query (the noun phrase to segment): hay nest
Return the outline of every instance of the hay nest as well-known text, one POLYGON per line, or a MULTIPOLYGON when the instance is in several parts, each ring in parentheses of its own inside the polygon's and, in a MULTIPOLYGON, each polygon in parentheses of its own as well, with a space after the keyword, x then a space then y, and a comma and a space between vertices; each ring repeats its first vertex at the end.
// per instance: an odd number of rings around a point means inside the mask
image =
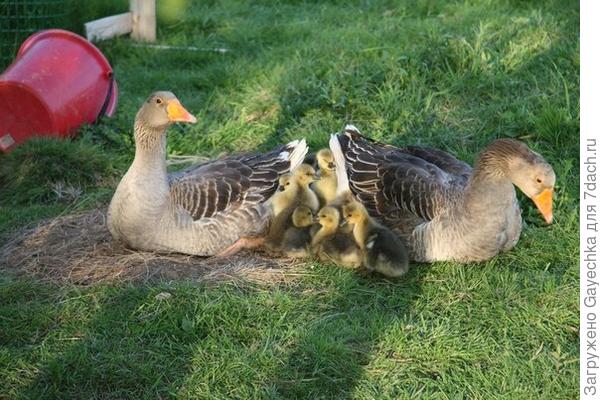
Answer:
POLYGON ((282 260, 261 252, 242 252, 227 258, 212 258, 175 254, 162 254, 128 249, 112 239, 106 225, 106 210, 95 210, 90 212, 72 214, 44 221, 32 228, 23 229, 0 248, 0 270, 11 270, 21 275, 31 276, 46 281, 87 285, 103 282, 124 281, 145 282, 153 280, 178 280, 211 281, 240 279, 262 282, 284 281, 296 276, 303 274, 302 261, 282 260))

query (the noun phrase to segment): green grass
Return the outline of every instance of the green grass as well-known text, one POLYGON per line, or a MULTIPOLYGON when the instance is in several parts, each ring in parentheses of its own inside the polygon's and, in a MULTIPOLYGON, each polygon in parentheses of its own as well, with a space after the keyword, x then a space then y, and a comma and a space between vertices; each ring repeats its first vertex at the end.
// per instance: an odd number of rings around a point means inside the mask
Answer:
MULTIPOLYGON (((447 1, 264 2, 163 0, 159 2, 159 39, 162 44, 231 49, 228 53, 147 49, 122 38, 99 44, 113 64, 121 93, 116 117, 84 130, 81 138, 72 142, 34 142, 0 159, 0 237, 7 238, 18 226, 63 212, 104 203, 133 156, 132 121, 139 104, 154 90, 171 89, 199 119, 198 125, 171 128, 169 153, 213 156, 223 152, 265 148, 304 136, 315 149, 326 144, 328 136, 349 121, 374 138, 399 145, 419 143, 446 149, 471 163, 478 151, 496 137, 518 137, 545 156, 557 173, 555 224, 546 228, 529 200, 521 196, 525 226, 517 248, 486 263, 467 265, 448 263, 417 265, 405 278, 390 282, 319 264, 307 266, 305 275, 285 283, 261 284, 240 282, 212 284, 164 283, 141 285, 57 286, 2 272, 0 279, 0 398, 291 398, 573 399, 578 390, 578 279, 579 7, 576 1, 447 1), (164 290, 174 295, 160 302, 153 297, 164 290), (170 4, 187 4, 188 10, 179 14, 170 4), (53 190, 61 184, 78 190, 53 190)), ((120 11, 120 2, 114 1, 73 12, 72 24, 120 11)))

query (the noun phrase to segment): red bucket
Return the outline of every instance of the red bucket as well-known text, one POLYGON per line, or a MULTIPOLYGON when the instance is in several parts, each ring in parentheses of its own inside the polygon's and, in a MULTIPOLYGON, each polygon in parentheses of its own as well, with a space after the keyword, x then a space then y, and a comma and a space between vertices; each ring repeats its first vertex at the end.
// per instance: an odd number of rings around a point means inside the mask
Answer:
POLYGON ((33 136, 49 136, 66 137, 72 135, 77 127, 86 123, 93 123, 102 115, 112 116, 116 108, 118 91, 110 64, 100 51, 87 40, 73 33, 63 30, 53 29, 39 32, 31 36, 21 45, 16 59, 0 77, 0 150, 6 152, 33 136))

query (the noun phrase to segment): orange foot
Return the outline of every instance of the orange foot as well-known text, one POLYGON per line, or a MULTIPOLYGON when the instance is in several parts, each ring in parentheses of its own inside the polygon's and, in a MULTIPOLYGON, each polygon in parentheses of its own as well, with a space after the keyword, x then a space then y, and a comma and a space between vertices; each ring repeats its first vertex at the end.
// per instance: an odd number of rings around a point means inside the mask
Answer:
POLYGON ((251 249, 259 247, 265 244, 265 237, 242 237, 225 249, 215 255, 215 257, 227 257, 231 256, 244 249, 251 249))

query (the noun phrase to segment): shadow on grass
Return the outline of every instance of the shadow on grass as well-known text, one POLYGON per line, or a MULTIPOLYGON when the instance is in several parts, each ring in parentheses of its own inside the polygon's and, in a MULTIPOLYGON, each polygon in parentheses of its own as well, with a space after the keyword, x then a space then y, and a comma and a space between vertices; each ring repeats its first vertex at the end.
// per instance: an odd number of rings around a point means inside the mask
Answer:
MULTIPOLYGON (((81 315, 69 323, 79 322, 82 326, 70 328, 71 337, 62 332, 57 339, 73 343, 63 350, 51 353, 39 369, 35 380, 19 394, 24 398, 38 399, 53 398, 161 398, 172 392, 171 384, 184 376, 193 354, 193 344, 200 340, 201 332, 191 332, 159 312, 158 300, 152 300, 155 292, 142 287, 101 287, 98 303, 86 308, 92 315, 87 323, 80 321, 81 315)), ((67 312, 58 319, 69 318, 67 312)), ((59 326, 70 322, 58 321, 59 326)), ((63 325, 56 329, 64 329, 63 325)))
MULTIPOLYGON (((298 284, 256 287, 251 284, 187 285, 165 286, 102 285, 82 290, 71 287, 58 287, 34 284, 45 293, 42 299, 54 310, 47 319, 42 337, 12 339, 16 359, 26 354, 40 361, 31 371, 32 378, 21 386, 12 384, 12 393, 21 398, 163 398, 167 397, 202 398, 348 398, 369 372, 368 366, 388 328, 395 324, 406 322, 414 301, 421 294, 420 283, 425 271, 418 266, 404 278, 393 282, 376 277, 366 277, 351 272, 317 267, 316 273, 310 273, 298 284), (173 294, 167 301, 154 298, 162 289, 173 294)), ((32 319, 46 314, 27 307, 19 307, 20 313, 34 312, 32 319)), ((25 336, 30 335, 34 326, 26 323, 25 336)))
POLYGON ((350 398, 360 383, 369 373, 377 373, 377 371, 369 371, 369 364, 387 330, 394 324, 405 323, 412 311, 412 305, 421 293, 421 281, 427 270, 422 266, 416 265, 408 275, 395 281, 387 281, 378 276, 357 276, 353 273, 340 271, 324 285, 328 289, 324 295, 317 294, 313 304, 315 311, 307 323, 298 327, 299 333, 291 345, 287 359, 273 378, 275 390, 279 398, 287 399, 296 398, 350 398))

